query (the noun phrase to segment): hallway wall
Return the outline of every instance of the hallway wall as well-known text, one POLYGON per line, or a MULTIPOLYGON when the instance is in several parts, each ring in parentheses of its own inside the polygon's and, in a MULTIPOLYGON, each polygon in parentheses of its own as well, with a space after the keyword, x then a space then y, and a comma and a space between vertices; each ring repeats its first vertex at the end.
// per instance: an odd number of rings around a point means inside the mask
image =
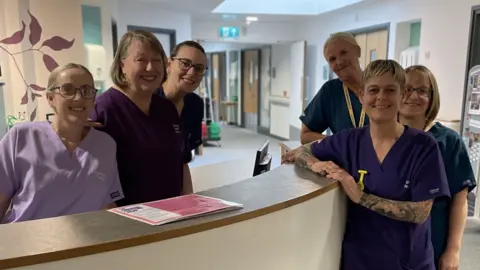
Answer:
POLYGON ((307 66, 316 66, 308 71, 308 76, 317 78, 313 90, 318 91, 325 81, 321 77, 323 66, 327 64, 323 55, 323 44, 330 34, 339 31, 347 31, 386 23, 390 23, 389 58, 395 58, 395 39, 398 23, 421 20, 422 24, 420 43, 420 63, 430 68, 436 76, 440 87, 442 105, 438 117, 444 120, 459 120, 461 113, 465 75, 467 52, 471 6, 480 5, 480 0, 464 0, 460 1, 442 0, 379 0, 367 2, 319 16, 316 20, 304 22, 297 27, 297 39, 306 39, 309 45, 317 46, 319 51, 316 58, 306 60, 314 63, 307 63, 307 66))

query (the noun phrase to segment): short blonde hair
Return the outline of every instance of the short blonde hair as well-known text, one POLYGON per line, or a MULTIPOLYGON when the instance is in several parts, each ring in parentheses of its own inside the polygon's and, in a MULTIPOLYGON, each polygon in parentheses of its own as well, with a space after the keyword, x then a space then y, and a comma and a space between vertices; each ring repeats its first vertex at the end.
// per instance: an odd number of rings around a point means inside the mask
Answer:
POLYGON ((437 81, 435 77, 431 71, 426 67, 422 65, 415 65, 409 67, 405 70, 406 74, 413 72, 418 72, 427 77, 430 84, 431 93, 429 105, 426 112, 426 126, 428 126, 434 121, 438 114, 440 107, 440 97, 438 85, 437 81))
POLYGON ((400 64, 393 60, 375 60, 368 64, 363 73, 363 82, 366 83, 370 78, 381 76, 385 74, 391 74, 395 82, 397 82, 400 86, 401 91, 403 94, 405 87, 406 77, 406 73, 400 64))
POLYGON ((142 30, 134 30, 126 33, 122 38, 119 43, 118 48, 115 54, 111 68, 110 72, 111 78, 114 84, 119 87, 126 88, 130 85, 127 81, 125 76, 122 71, 122 62, 128 55, 128 50, 132 42, 132 41, 136 40, 141 42, 148 46, 156 53, 160 54, 164 63, 164 77, 162 83, 166 80, 167 75, 166 66, 167 58, 163 47, 157 38, 150 32, 142 30))
POLYGON ((338 32, 330 35, 330 36, 326 41, 324 44, 324 55, 329 45, 339 40, 342 40, 347 42, 356 47, 360 48, 358 43, 354 35, 348 32, 338 32))
POLYGON ((84 66, 79 64, 73 63, 69 63, 56 68, 51 72, 48 78, 47 89, 47 91, 52 91, 55 89, 54 88, 58 87, 57 83, 57 79, 60 74, 65 71, 71 69, 79 69, 83 71, 91 77, 92 81, 93 84, 94 80, 92 73, 84 66))

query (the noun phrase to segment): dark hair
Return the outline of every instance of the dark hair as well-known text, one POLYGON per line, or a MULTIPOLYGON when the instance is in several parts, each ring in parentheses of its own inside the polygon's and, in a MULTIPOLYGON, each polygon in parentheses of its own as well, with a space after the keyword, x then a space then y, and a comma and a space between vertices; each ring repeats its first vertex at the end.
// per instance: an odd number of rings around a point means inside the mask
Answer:
POLYGON ((184 41, 176 45, 172 51, 170 57, 176 57, 179 51, 182 47, 190 47, 198 49, 203 54, 204 54, 206 58, 206 53, 202 45, 201 46, 198 42, 191 40, 186 40, 188 41, 184 41))

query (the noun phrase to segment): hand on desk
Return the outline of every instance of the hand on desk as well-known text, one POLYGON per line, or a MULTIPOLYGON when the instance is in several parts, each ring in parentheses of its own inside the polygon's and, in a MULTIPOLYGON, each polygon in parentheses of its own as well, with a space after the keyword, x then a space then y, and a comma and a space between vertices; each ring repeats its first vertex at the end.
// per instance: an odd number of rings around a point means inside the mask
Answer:
POLYGON ((298 152, 300 148, 298 148, 291 150, 285 149, 285 153, 283 154, 282 155, 281 160, 281 164, 287 163, 291 163, 295 162, 295 157, 298 152))
POLYGON ((347 195, 353 202, 358 204, 363 195, 363 192, 357 184, 355 180, 351 175, 341 168, 337 166, 335 167, 337 168, 332 167, 326 168, 326 176, 329 178, 334 179, 339 181, 344 190, 347 195))

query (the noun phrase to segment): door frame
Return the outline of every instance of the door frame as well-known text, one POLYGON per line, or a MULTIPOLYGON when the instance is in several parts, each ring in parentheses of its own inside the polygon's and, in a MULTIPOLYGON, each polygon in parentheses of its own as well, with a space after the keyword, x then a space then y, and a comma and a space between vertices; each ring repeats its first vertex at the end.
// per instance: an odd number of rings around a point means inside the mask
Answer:
POLYGON ((347 31, 345 31, 354 35, 362 34, 366 34, 379 31, 386 30, 387 30, 387 57, 388 59, 390 38, 391 31, 390 33, 390 27, 391 23, 383 23, 385 24, 381 24, 364 27, 351 30, 347 31))
MULTIPOLYGON (((158 34, 164 34, 169 35, 170 39, 170 48, 173 50, 177 43, 176 40, 176 30, 174 29, 168 29, 162 28, 150 27, 131 25, 127 25, 127 30, 129 31, 138 30, 142 30, 158 34)), ((172 52, 166 52, 166 54, 170 54, 172 52)))
MULTIPOLYGON (((477 6, 472 6, 470 16, 470 24, 469 29, 468 44, 466 60, 465 73, 464 86, 464 90, 462 104, 461 119, 460 128, 461 136, 463 136, 465 112, 467 96, 467 91, 466 90, 468 86, 469 75, 470 65, 472 62, 471 56, 472 58, 471 52, 473 45, 473 43, 475 32, 476 15, 480 15, 480 5, 475 5, 477 6)), ((479 22, 480 24, 480 19, 479 22)))
MULTIPOLYGON (((270 81, 272 78, 271 79, 272 70, 271 72, 272 62, 272 45, 266 45, 258 48, 259 52, 259 66, 258 70, 259 74, 258 76, 259 80, 258 106, 257 132, 263 135, 270 136, 271 136, 270 131, 270 123, 268 128, 263 127, 261 126, 262 110, 262 92, 261 94, 262 86, 262 70, 263 66, 262 57, 262 49, 266 49, 266 48, 270 49, 270 56, 268 64, 269 69, 270 81)), ((268 107, 268 113, 270 113, 270 101, 268 101, 269 106, 268 107)), ((271 91, 271 85, 270 83, 269 95, 270 97, 271 91)))
MULTIPOLYGON (((214 83, 213 74, 213 55, 222 55, 222 56, 224 60, 222 64, 222 61, 219 62, 220 67, 219 72, 219 78, 222 78, 222 74, 224 75, 222 79, 224 80, 220 79, 220 85, 221 89, 219 94, 222 95, 222 88, 225 94, 226 93, 228 81, 227 76, 227 51, 215 51, 213 52, 208 52, 206 53, 210 56, 207 61, 207 66, 209 67, 210 77, 210 81, 208 87, 210 88, 207 90, 210 94, 210 97, 213 101, 213 87, 214 83)), ((221 103, 222 100, 219 100, 219 104, 217 104, 216 112, 215 112, 217 115, 217 119, 220 123, 220 114, 219 116, 221 103)), ((227 113, 227 119, 228 117, 228 111, 227 113)))
MULTIPOLYGON (((243 106, 244 89, 245 87, 243 83, 243 69, 245 64, 244 61, 244 56, 246 52, 251 51, 258 51, 258 64, 257 73, 258 81, 257 104, 257 122, 256 124, 257 128, 257 132, 261 132, 265 130, 260 128, 260 121, 259 112, 261 108, 261 98, 258 98, 260 93, 261 81, 261 49, 263 46, 258 47, 245 49, 240 50, 241 54, 240 59, 240 80, 242 81, 241 86, 240 93, 241 91, 240 97, 241 95, 241 105, 239 106, 242 106, 240 110, 241 127, 246 129, 246 123, 244 115, 243 106)), ((268 129, 267 134, 269 134, 269 130, 268 129)))

